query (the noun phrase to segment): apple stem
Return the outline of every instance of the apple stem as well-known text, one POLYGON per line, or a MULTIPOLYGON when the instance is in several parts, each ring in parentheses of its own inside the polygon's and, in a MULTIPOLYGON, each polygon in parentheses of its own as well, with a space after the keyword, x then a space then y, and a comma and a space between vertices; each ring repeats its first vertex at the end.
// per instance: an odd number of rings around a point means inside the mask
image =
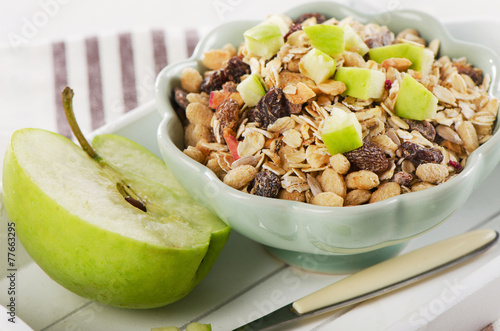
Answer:
POLYGON ((77 122, 73 109, 73 104, 72 102, 74 94, 73 90, 67 86, 63 89, 62 96, 63 108, 67 119, 71 129, 78 141, 83 150, 92 158, 97 160, 99 157, 98 155, 86 139, 81 130, 77 122))
POLYGON ((67 86, 62 90, 62 98, 63 108, 68 122, 73 133, 74 134, 83 150, 93 159, 97 162, 102 165, 111 180, 116 182, 117 190, 129 204, 147 213, 147 209, 145 204, 137 194, 125 183, 121 179, 118 173, 100 157, 86 139, 77 122, 73 109, 73 105, 72 101, 74 94, 73 90, 67 86))

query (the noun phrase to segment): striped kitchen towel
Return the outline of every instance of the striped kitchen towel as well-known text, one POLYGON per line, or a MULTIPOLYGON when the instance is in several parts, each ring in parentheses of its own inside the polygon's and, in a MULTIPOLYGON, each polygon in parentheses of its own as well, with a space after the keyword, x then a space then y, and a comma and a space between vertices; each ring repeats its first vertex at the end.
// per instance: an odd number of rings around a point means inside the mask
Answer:
POLYGON ((63 112, 61 101, 61 91, 67 84, 75 91, 74 104, 75 114, 84 133, 88 133, 146 102, 154 99, 154 82, 159 71, 168 64, 181 60, 191 55, 199 39, 207 32, 208 28, 187 29, 178 27, 170 27, 166 29, 142 31, 85 37, 75 37, 70 40, 29 45, 17 49, 11 48, 0 48, 0 156, 4 154, 10 135, 17 129, 25 127, 38 127, 57 132, 69 137, 71 133, 63 112))

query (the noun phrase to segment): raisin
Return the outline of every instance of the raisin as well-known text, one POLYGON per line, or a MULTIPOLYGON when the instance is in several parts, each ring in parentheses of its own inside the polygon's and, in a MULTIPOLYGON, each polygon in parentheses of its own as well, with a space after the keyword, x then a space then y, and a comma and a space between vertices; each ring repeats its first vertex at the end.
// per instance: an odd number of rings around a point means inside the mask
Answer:
POLYGON ((459 63, 453 62, 452 65, 457 68, 458 73, 461 74, 465 74, 469 76, 474 82, 477 86, 481 85, 483 81, 482 69, 472 67, 472 65, 468 64, 459 63))
POLYGON ((416 166, 417 166, 423 163, 440 163, 443 159, 443 155, 439 150, 431 148, 427 148, 417 144, 410 142, 406 141, 401 144, 399 148, 400 148, 401 152, 403 158, 407 159, 412 162, 416 166))
POLYGON ((392 179, 395 182, 401 185, 405 186, 409 184, 413 179, 413 177, 411 174, 404 172, 400 171, 400 172, 395 173, 392 179))
POLYGON ((312 13, 307 13, 303 14, 293 21, 294 24, 298 24, 302 23, 308 19, 312 17, 316 17, 316 23, 319 24, 320 24, 326 21, 326 17, 323 15, 319 13, 314 12, 312 13))
POLYGON ((343 154, 347 157, 347 158, 351 164, 360 170, 366 170, 374 172, 384 171, 388 168, 389 162, 382 149, 374 144, 366 142, 362 146, 352 151, 343 154))
POLYGON ((281 89, 272 87, 264 96, 260 99, 255 108, 252 112, 252 116, 256 122, 258 122, 262 128, 267 128, 268 125, 272 124, 279 118, 291 115, 291 108, 287 98, 281 89))
POLYGON ((431 142, 435 140, 436 135, 436 131, 433 125, 429 122, 425 121, 420 121, 407 119, 404 121, 409 124, 410 130, 415 130, 419 132, 427 139, 431 142))
POLYGON ((227 81, 227 78, 224 69, 220 69, 215 71, 210 75, 203 80, 201 84, 200 89, 202 92, 207 92, 205 93, 210 94, 211 91, 220 90, 225 82, 227 81))
POLYGON ((189 93, 181 88, 177 87, 173 89, 174 99, 177 105, 181 108, 185 110, 186 109, 189 102, 187 99, 187 94, 189 93))
POLYGON ((250 66, 242 61, 239 57, 235 56, 228 60, 228 61, 224 69, 223 69, 225 73, 226 79, 235 83, 239 83, 241 80, 241 76, 245 75, 250 73, 250 66))
POLYGON ((173 103, 174 109, 179 119, 183 125, 183 127, 187 125, 189 121, 187 119, 185 111, 186 108, 189 103, 188 99, 187 101, 187 94, 189 93, 181 88, 177 87, 173 89, 173 98, 175 102, 173 103))
POLYGON ((226 92, 234 92, 238 91, 236 89, 237 85, 236 83, 232 81, 227 81, 229 82, 224 83, 222 87, 223 91, 226 92))
POLYGON ((254 195, 272 198, 277 198, 279 191, 281 187, 281 182, 279 176, 272 172, 268 170, 263 170, 258 172, 252 184, 252 190, 254 191, 254 195))
POLYGON ((238 127, 239 115, 239 107, 238 102, 230 98, 228 98, 221 102, 221 104, 217 108, 214 114, 216 120, 218 120, 220 124, 218 134, 222 141, 223 139, 223 133, 225 128, 228 128, 234 131, 236 131, 238 127))
POLYGON ((287 41, 289 36, 293 33, 297 31, 303 30, 302 29, 302 25, 300 24, 292 24, 288 32, 285 34, 284 39, 285 43, 287 41))
POLYGON ((392 43, 394 39, 393 34, 388 30, 383 30, 378 33, 369 37, 368 38, 364 40, 365 44, 370 48, 374 48, 388 45, 392 44, 392 43))

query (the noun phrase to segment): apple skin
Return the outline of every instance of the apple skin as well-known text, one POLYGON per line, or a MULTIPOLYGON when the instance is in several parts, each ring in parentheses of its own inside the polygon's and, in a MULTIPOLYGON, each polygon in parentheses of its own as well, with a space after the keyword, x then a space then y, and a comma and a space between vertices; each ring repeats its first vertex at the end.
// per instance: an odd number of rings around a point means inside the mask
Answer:
POLYGON ((331 116, 326 117, 321 137, 330 154, 332 155, 349 152, 362 146, 363 145, 362 136, 362 128, 354 113, 347 113, 341 109, 333 108, 331 112, 331 116))
POLYGON ((377 100, 383 96, 386 77, 386 75, 381 71, 364 68, 352 67, 339 67, 336 71, 334 79, 342 82, 346 85, 346 89, 343 94, 365 100, 372 98, 377 100))
POLYGON ((309 26, 303 28, 303 30, 309 38, 310 42, 313 47, 318 49, 332 57, 335 57, 342 54, 344 51, 344 32, 343 28, 335 25, 316 24, 309 26))
MULTIPOLYGON (((213 232, 206 235, 207 240, 193 247, 175 247, 134 239, 87 222, 63 207, 38 186, 18 161, 13 145, 17 139, 22 139, 23 135, 35 132, 42 132, 41 136, 52 137, 49 141, 72 146, 78 163, 95 162, 82 150, 68 139, 60 135, 39 129, 22 129, 14 133, 4 159, 3 176, 4 202, 9 218, 16 223, 16 232, 21 242, 35 262, 54 280, 67 289, 85 298, 113 306, 131 308, 151 308, 163 306, 178 300, 188 294, 207 274, 223 247, 229 235, 229 228, 222 224, 213 227, 213 232)), ((158 158, 141 146, 122 137, 107 135, 104 140, 111 143, 111 149, 119 145, 130 150, 131 154, 144 155, 144 160, 134 160, 138 163, 130 169, 132 174, 137 169, 152 167, 134 175, 126 175, 137 179, 133 182, 140 183, 162 165, 158 158), (153 160, 153 166, 148 164, 153 160)), ((168 188, 161 184, 171 180, 174 176, 163 166, 165 170, 159 173, 156 184, 147 183, 138 190, 153 185, 152 195, 168 193, 173 196, 180 185, 175 181, 168 188)), ((141 213, 141 211, 125 202, 122 208, 129 208, 131 213, 141 213)), ((190 199, 185 191, 179 191, 178 200, 190 199)))
POLYGON ((320 84, 332 76, 335 72, 336 68, 336 64, 335 60, 325 53, 315 48, 313 48, 305 55, 301 59, 299 63, 299 69, 302 74, 314 80, 315 84, 320 84))
POLYGON ((278 25, 274 24, 261 24, 263 25, 258 25, 244 32, 244 36, 249 52, 255 55, 262 57, 267 60, 274 56, 279 50, 284 43, 284 40, 280 29, 278 25))
POLYGON ((369 50, 369 58, 378 63, 382 63, 384 60, 392 58, 405 58, 413 62, 409 68, 416 71, 420 71, 424 74, 428 73, 432 66, 434 59, 434 55, 431 50, 418 46, 407 43, 401 43, 399 44, 395 44, 373 48, 369 50))
POLYGON ((438 101, 437 97, 422 84, 408 74, 406 74, 403 79, 399 89, 394 108, 396 115, 401 117, 420 121, 428 119, 433 119, 435 116, 437 111, 438 101))

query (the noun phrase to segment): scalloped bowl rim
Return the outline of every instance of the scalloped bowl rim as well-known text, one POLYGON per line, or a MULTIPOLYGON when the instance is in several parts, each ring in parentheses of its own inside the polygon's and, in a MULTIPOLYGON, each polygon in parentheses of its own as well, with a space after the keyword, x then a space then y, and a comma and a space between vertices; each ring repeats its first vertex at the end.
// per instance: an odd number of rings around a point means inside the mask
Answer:
MULTIPOLYGON (((222 192, 237 199, 252 200, 260 206, 277 207, 285 205, 289 208, 308 211, 312 213, 329 214, 333 217, 337 216, 348 217, 355 217, 368 214, 375 211, 382 211, 388 207, 401 201, 418 200, 432 200, 434 196, 444 194, 462 182, 474 176, 484 157, 489 154, 495 145, 500 146, 500 138, 498 116, 494 134, 490 139, 471 154, 464 169, 455 177, 446 182, 426 190, 404 194, 375 203, 348 207, 323 207, 299 202, 273 199, 250 195, 232 188, 223 183, 212 171, 205 166, 193 160, 182 152, 172 141, 165 132, 166 127, 172 125, 177 119, 163 88, 165 82, 162 81, 168 72, 177 67, 186 67, 201 66, 199 59, 208 46, 213 44, 213 39, 217 31, 235 26, 246 25, 250 26, 258 24, 261 20, 245 20, 225 23, 216 27, 205 36, 197 45, 191 57, 185 60, 168 65, 159 73, 155 88, 156 100, 160 114, 164 117, 158 129, 158 136, 159 144, 170 145, 170 153, 174 152, 173 157, 178 157, 185 163, 202 174, 222 192)), ((440 33, 444 35, 451 44, 479 48, 490 54, 493 61, 500 69, 500 61, 493 51, 485 46, 453 38, 447 29, 433 16, 414 10, 398 10, 389 13, 398 16, 413 15, 430 20, 440 28, 440 33)), ((360 12, 346 7, 340 4, 329 2, 315 2, 297 6, 285 12, 285 14, 312 11, 306 9, 316 5, 329 6, 335 6, 354 14, 357 18, 362 17, 365 23, 388 13, 380 13, 373 15, 360 12)), ((491 80, 489 95, 499 98, 500 84, 498 74, 495 69, 491 74, 491 80)), ((407 237, 384 241, 377 245, 369 247, 376 248, 405 241, 421 234, 433 228, 442 222, 438 222, 433 226, 423 231, 407 237)), ((473 182, 474 186, 478 184, 483 178, 479 181, 473 182)), ((467 199, 472 193, 472 189, 466 197, 467 199)), ((451 210, 450 215, 455 211, 451 210)), ((314 222, 314 218, 309 221, 314 222)))

